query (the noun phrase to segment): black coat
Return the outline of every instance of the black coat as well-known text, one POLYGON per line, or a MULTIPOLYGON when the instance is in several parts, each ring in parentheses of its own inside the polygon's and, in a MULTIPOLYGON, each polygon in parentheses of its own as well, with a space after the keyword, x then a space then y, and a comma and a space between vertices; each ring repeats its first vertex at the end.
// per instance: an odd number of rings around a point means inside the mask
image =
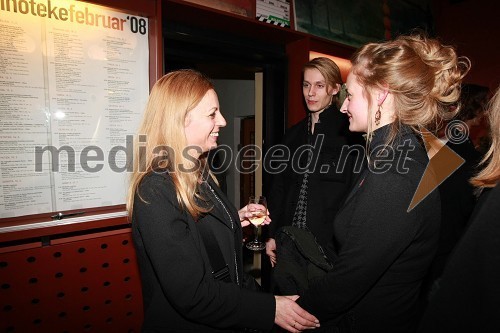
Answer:
POLYGON ((307 291, 298 299, 298 303, 311 313, 317 316, 323 327, 339 325, 346 329, 339 332, 381 332, 385 333, 400 332, 414 332, 419 318, 419 298, 421 285, 437 248, 440 223, 440 207, 439 192, 435 190, 408 213, 408 208, 428 162, 426 151, 409 128, 403 127, 401 134, 392 145, 396 163, 385 163, 393 154, 381 155, 382 162, 373 156, 385 142, 388 128, 387 126, 376 130, 370 145, 372 150, 370 168, 364 171, 356 185, 350 193, 334 221, 334 238, 330 244, 331 252, 335 253, 333 268, 323 279, 311 285, 307 291), (406 140, 413 149, 404 154, 395 148, 406 140))
POLYGON ((426 288, 430 293, 435 282, 441 275, 449 255, 462 235, 473 211, 476 203, 476 199, 473 186, 469 182, 470 178, 476 173, 478 164, 481 159, 481 155, 474 147, 469 138, 462 143, 456 144, 449 141, 445 144, 466 161, 441 183, 438 188, 440 193, 441 201, 441 226, 439 243, 437 252, 432 264, 426 283, 426 288))
POLYGON ((496 332, 500 332, 500 184, 481 196, 468 227, 452 253, 445 268, 437 290, 431 299, 425 313, 418 331, 420 333, 427 333, 496 332))
POLYGON ((229 212, 233 221, 232 226, 227 214, 221 207, 205 185, 200 187, 202 194, 209 199, 215 208, 197 222, 184 210, 180 209, 172 179, 167 173, 159 174, 151 173, 144 178, 139 187, 139 194, 147 203, 142 202, 136 194, 132 225, 134 242, 141 275, 144 307, 143 332, 175 332, 179 331, 212 332, 224 329, 236 329, 249 328, 269 330, 273 327, 275 311, 275 300, 273 295, 246 290, 240 286, 243 273, 242 266, 242 237, 241 226, 237 211, 215 184, 210 180, 210 184, 229 212), (209 223, 231 273, 232 284, 216 280, 212 276, 212 268, 201 236, 195 223, 209 223))
MULTIPOLYGON (((358 156, 356 151, 348 155, 349 145, 361 143, 362 137, 357 134, 350 133, 348 129, 348 119, 336 107, 332 106, 320 114, 319 121, 315 126, 315 130, 311 140, 314 147, 313 162, 316 162, 312 170, 309 174, 308 189, 307 226, 314 235, 319 243, 324 246, 329 242, 333 234, 333 219, 339 208, 353 181, 353 168, 358 156), (319 143, 323 134, 322 144, 319 143)), ((289 129, 283 137, 282 144, 289 149, 291 160, 284 171, 272 174, 272 181, 270 189, 267 194, 269 210, 273 221, 269 226, 269 236, 273 239, 277 230, 283 226, 291 225, 296 207, 303 178, 303 171, 307 163, 307 154, 301 154, 299 160, 299 147, 308 144, 307 129, 307 117, 289 129)), ((359 155, 358 172, 364 159, 363 154, 359 155)))

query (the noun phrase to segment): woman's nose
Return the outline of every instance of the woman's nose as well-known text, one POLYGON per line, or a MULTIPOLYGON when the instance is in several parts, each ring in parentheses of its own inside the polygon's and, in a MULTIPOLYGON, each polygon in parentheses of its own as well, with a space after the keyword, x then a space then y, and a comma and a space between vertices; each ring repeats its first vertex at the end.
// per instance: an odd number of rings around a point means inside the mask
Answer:
POLYGON ((224 117, 223 117, 221 113, 220 112, 217 118, 217 123, 216 121, 217 126, 221 127, 225 127, 227 124, 227 123, 224 117))
POLYGON ((347 113, 348 101, 348 99, 346 98, 340 108, 340 112, 345 113, 347 113))

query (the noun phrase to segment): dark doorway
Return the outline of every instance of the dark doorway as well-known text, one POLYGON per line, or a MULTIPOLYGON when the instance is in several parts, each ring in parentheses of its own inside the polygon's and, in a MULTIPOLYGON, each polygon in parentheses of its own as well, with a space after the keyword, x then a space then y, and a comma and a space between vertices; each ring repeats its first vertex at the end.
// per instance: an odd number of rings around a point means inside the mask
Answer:
MULTIPOLYGON (((269 147, 279 142, 285 130, 286 119, 287 61, 284 45, 268 44, 229 33, 189 26, 169 20, 163 26, 164 46, 164 72, 185 68, 196 69, 215 80, 255 80, 255 73, 263 73, 263 157, 269 147)), ((262 265, 260 275, 262 284, 266 289, 269 284, 269 261, 263 250, 261 259, 262 265)), ((268 185, 268 176, 264 169, 262 181, 263 185, 262 192, 265 196, 268 185)), ((240 185, 240 198, 248 198, 244 184, 245 180, 240 185)), ((254 253, 245 253, 246 261, 254 253)), ((241 201, 243 207, 246 201, 241 201)), ((264 238, 266 231, 263 227, 264 238)))
POLYGON ((253 80, 256 72, 262 72, 264 79, 263 85, 264 93, 264 147, 277 143, 281 138, 284 132, 286 123, 287 99, 286 93, 287 87, 287 59, 284 45, 273 43, 265 43, 261 41, 239 36, 226 31, 222 32, 205 28, 193 27, 169 20, 164 23, 163 31, 164 41, 164 56, 165 72, 183 68, 191 68, 201 71, 213 79, 230 79, 253 80))

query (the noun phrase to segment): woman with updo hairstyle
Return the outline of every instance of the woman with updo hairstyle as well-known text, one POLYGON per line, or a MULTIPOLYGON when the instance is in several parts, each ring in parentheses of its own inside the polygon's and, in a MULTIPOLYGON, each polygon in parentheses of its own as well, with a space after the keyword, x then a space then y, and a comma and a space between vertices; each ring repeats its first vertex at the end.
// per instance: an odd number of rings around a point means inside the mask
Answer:
POLYGON ((429 161, 422 134, 435 130, 442 120, 453 116, 460 93, 460 85, 470 66, 468 59, 458 57, 454 49, 422 34, 415 34, 380 43, 370 43, 361 47, 352 57, 352 67, 345 85, 347 97, 340 110, 348 117, 350 131, 366 133, 366 166, 346 198, 334 220, 334 235, 328 253, 332 253, 333 269, 310 285, 296 302, 322 322, 322 330, 330 332, 402 332, 407 333, 415 331, 422 312, 421 286, 437 248, 440 224, 440 194, 429 184, 431 173, 424 174, 429 161), (422 195, 416 196, 418 186, 425 190, 422 195))

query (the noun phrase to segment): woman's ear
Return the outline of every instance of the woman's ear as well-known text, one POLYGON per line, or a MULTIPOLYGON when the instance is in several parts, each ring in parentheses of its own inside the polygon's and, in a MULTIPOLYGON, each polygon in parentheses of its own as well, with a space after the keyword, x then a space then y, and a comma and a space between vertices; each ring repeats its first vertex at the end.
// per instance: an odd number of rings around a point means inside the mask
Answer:
POLYGON ((383 104, 389 92, 388 89, 381 89, 377 94, 377 105, 379 106, 383 104))

